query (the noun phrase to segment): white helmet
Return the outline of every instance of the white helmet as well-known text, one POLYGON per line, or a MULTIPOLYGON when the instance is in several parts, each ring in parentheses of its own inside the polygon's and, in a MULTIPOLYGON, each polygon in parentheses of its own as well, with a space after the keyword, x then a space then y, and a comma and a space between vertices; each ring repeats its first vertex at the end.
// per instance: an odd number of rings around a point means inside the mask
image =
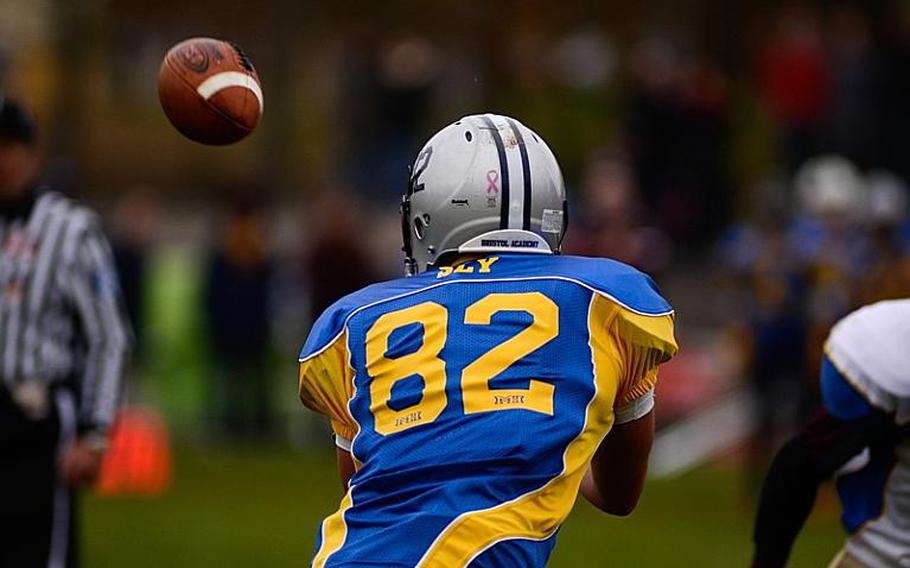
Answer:
POLYGON ((831 214, 842 215, 852 220, 859 220, 863 214, 864 180, 856 167, 848 159, 835 155, 825 155, 808 159, 796 172, 794 181, 798 197, 805 212, 814 217, 824 217, 831 214))
POLYGON ((552 254, 558 252, 568 224, 564 183, 556 158, 546 144, 538 135, 515 119, 493 114, 468 116, 440 130, 424 145, 412 167, 407 192, 402 199, 401 214, 406 271, 409 276, 429 269, 442 257, 458 253, 519 252, 552 254))

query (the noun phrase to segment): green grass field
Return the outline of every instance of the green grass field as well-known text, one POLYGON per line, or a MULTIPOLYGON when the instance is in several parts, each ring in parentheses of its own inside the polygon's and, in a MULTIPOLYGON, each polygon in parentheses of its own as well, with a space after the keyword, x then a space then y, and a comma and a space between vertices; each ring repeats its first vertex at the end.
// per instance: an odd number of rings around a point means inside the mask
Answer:
MULTIPOLYGON (((84 524, 83 535, 85 565, 89 567, 232 566, 303 566, 310 560, 317 523, 337 506, 341 491, 330 455, 318 456, 276 448, 232 450, 182 450, 177 453, 175 484, 162 498, 150 499, 88 497, 83 503, 84 524)), ((751 510, 742 500, 738 475, 727 466, 703 468, 671 480, 651 482, 636 512, 627 519, 608 518, 580 500, 561 532, 550 567, 608 566, 725 568, 748 565, 750 550, 751 510)), ((842 537, 834 507, 829 504, 811 521, 798 542, 791 566, 806 568, 824 566, 839 547, 842 537)))

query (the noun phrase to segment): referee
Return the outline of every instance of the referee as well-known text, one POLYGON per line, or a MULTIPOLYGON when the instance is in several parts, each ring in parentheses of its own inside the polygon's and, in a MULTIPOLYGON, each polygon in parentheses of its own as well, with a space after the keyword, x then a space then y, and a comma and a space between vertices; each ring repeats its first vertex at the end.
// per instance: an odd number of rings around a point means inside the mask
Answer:
POLYGON ((73 489, 92 483, 97 475, 109 426, 117 408, 122 377, 127 364, 130 339, 108 243, 100 229, 97 217, 89 209, 37 184, 40 163, 33 120, 21 106, 8 99, 0 104, 0 566, 21 568, 74 566, 76 561, 73 489))

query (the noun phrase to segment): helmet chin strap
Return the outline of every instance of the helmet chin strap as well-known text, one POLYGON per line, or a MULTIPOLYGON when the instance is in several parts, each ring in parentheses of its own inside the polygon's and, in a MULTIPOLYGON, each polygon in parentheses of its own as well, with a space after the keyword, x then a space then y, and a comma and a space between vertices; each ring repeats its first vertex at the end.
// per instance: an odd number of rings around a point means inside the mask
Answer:
POLYGON ((418 274, 418 267, 416 261, 410 258, 406 258, 404 262, 405 266, 405 276, 408 277, 414 276, 418 274))
POLYGON ((412 238, 410 220, 410 213, 411 209, 410 198, 414 190, 414 180, 411 166, 408 166, 408 185, 407 192, 401 197, 400 210, 402 233, 402 250, 404 254, 405 275, 409 277, 418 274, 418 266, 416 261, 413 256, 412 238))
POLYGON ((412 245, 412 237, 410 227, 410 195, 406 194, 402 196, 400 208, 402 235, 402 241, 403 243, 402 250, 405 256, 404 261, 406 276, 412 276, 416 274, 418 269, 416 260, 413 258, 412 245))

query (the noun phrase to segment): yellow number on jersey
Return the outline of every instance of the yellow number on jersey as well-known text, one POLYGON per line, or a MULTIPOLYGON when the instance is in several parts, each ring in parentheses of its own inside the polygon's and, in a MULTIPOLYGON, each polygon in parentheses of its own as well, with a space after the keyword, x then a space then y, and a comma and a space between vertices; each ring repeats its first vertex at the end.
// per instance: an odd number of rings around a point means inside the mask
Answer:
POLYGON ((557 336, 559 331, 558 306, 549 298, 538 292, 524 293, 506 293, 490 294, 468 307, 465 314, 465 324, 489 325, 494 314, 503 311, 522 311, 530 314, 533 319, 532 324, 516 335, 490 350, 463 369, 461 385, 465 414, 482 412, 511 409, 526 409, 549 415, 553 414, 554 385, 532 378, 528 389, 490 389, 489 381, 526 356, 557 336))
POLYGON ((435 302, 426 302, 399 311, 387 313, 378 319, 366 334, 366 370, 373 379, 370 384, 371 411, 375 418, 375 431, 383 435, 402 431, 412 427, 434 421, 442 412, 447 403, 445 364, 438 356, 446 342, 447 310, 435 302), (415 352, 393 359, 386 358, 389 338, 394 330, 413 323, 423 324, 423 339, 420 348, 415 352), (423 378, 424 386, 422 397, 418 403, 407 408, 397 411, 388 406, 395 383, 418 373, 423 378))
MULTIPOLYGON (((445 363, 439 356, 446 342, 448 317, 446 308, 434 302, 424 303, 386 314, 378 318, 366 334, 366 369, 372 380, 370 384, 371 410, 375 420, 375 431, 382 435, 399 432, 418 425, 432 422, 441 414, 447 404, 445 363), (387 357, 389 337, 395 330, 416 323, 423 325, 423 339, 418 351, 392 359, 387 357), (422 397, 418 403, 402 410, 395 410, 388 406, 394 385, 399 381, 419 373, 424 382, 422 397)), ((553 414, 554 385, 532 378, 527 389, 490 389, 489 381, 558 335, 559 331, 558 306, 549 298, 538 292, 525 293, 498 293, 488 295, 466 308, 464 323, 470 325, 490 325, 493 315, 503 311, 523 311, 533 316, 531 325, 506 341, 492 348, 462 370, 461 384, 465 414, 500 410, 525 409, 549 415, 553 414)))

